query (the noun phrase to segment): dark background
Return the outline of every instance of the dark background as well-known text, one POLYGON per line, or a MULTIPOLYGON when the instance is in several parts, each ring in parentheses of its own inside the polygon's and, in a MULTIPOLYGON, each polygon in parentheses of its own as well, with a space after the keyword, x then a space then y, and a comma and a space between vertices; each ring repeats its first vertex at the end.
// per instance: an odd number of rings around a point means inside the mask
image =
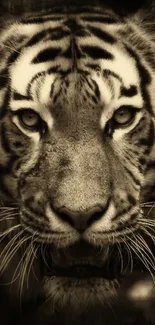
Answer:
POLYGON ((0 0, 0 10, 2 15, 4 12, 8 12, 14 14, 19 14, 25 12, 33 11, 38 10, 49 8, 56 5, 60 5, 61 6, 71 4, 80 5, 80 3, 85 4, 93 5, 94 4, 105 4, 113 8, 117 11, 122 14, 130 13, 136 11, 136 10, 144 5, 149 5, 147 4, 155 3, 155 0, 127 0, 129 1, 123 0, 0 0))

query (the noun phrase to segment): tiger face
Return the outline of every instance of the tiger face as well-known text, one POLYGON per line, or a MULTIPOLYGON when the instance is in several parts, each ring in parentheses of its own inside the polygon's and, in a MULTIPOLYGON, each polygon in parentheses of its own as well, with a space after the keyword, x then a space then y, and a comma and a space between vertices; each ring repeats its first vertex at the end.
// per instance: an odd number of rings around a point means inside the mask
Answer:
MULTIPOLYGON (((130 26, 110 12, 100 14, 96 9, 96 13, 70 14, 56 14, 32 18, 23 18, 18 22, 12 22, 11 27, 4 29, 1 35, 2 42, 1 49, 1 95, 0 146, 1 188, 0 192, 2 204, 11 208, 15 202, 18 212, 13 221, 17 230, 15 241, 20 242, 19 234, 25 238, 26 244, 35 245, 36 255, 31 250, 31 258, 37 263, 43 295, 60 308, 70 305, 75 310, 82 310, 86 305, 103 304, 117 294, 117 285, 125 270, 121 271, 119 249, 123 243, 130 243, 129 255, 134 249, 135 243, 143 222, 141 205, 143 201, 142 192, 145 184, 147 168, 153 154, 154 134, 154 115, 152 103, 153 77, 145 55, 141 58, 135 46, 126 39, 130 26)), ((138 38, 143 40, 143 35, 139 33, 138 38)), ((8 229, 8 221, 6 217, 5 223, 8 229)))

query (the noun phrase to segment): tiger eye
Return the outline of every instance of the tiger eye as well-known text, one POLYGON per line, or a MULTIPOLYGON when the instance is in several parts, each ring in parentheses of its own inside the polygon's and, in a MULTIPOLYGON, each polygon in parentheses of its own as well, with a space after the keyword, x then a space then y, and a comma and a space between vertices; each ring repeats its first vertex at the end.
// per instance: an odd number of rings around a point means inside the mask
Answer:
POLYGON ((20 114, 20 119, 25 126, 31 128, 32 126, 32 128, 37 126, 40 120, 40 118, 37 113, 28 110, 27 112, 26 110, 24 111, 20 114))
POLYGON ((118 125, 126 125, 130 123, 132 121, 135 114, 135 112, 130 108, 132 107, 122 107, 115 111, 113 118, 113 121, 118 125))

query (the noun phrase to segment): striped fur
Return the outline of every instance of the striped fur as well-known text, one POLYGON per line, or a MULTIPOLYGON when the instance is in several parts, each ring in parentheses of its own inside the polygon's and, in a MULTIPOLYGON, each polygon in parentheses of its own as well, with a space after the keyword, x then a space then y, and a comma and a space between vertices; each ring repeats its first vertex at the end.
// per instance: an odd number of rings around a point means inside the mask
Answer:
MULTIPOLYGON (((0 198, 3 206, 17 205, 19 212, 17 219, 13 221, 19 224, 24 234, 28 234, 36 243, 56 245, 57 249, 69 247, 82 238, 92 245, 103 247, 108 244, 128 241, 130 236, 140 230, 142 216, 141 205, 147 201, 154 201, 154 113, 155 108, 154 99, 155 88, 154 71, 155 64, 153 35, 149 33, 151 24, 145 24, 144 12, 139 12, 135 16, 122 18, 107 9, 97 8, 80 8, 79 12, 73 8, 67 12, 59 11, 43 15, 21 17, 19 20, 10 21, 1 32, 0 62, 0 198), (132 121, 125 125, 120 125, 113 121, 119 108, 132 112, 132 121), (23 112, 36 113, 38 124, 33 128, 25 127, 21 120, 23 112), (86 214, 90 209, 94 212, 85 225, 86 231, 81 234, 82 221, 74 220, 86 214)), ((51 286, 47 280, 44 290, 54 296, 51 286)), ((100 289, 97 289, 97 296, 100 296, 100 289)))

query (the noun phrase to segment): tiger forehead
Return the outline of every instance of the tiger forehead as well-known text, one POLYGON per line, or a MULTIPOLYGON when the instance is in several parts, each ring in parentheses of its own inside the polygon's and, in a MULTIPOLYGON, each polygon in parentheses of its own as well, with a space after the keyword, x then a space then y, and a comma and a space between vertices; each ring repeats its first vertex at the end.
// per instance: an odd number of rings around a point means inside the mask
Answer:
POLYGON ((28 26, 20 24, 16 31, 21 37, 21 34, 25 35, 27 39, 20 48, 20 51, 16 51, 15 58, 11 58, 11 61, 14 61, 12 65, 11 74, 12 83, 14 88, 24 95, 28 85, 38 73, 43 72, 48 74, 57 73, 66 73, 72 69, 75 68, 82 70, 92 70, 92 66, 102 71, 108 70, 119 76, 127 88, 129 88, 131 84, 135 84, 139 83, 138 76, 136 69, 134 60, 127 52, 124 45, 121 41, 117 42, 118 32, 118 26, 113 25, 113 26, 101 23, 100 21, 96 23, 82 19, 83 18, 74 18, 63 21, 47 21, 46 23, 38 25, 34 24, 28 24, 28 26), (23 76, 22 81, 21 80, 21 75, 23 76))
POLYGON ((11 76, 11 87, 15 95, 12 99, 11 107, 15 109, 19 107, 30 107, 39 109, 39 104, 47 106, 50 105, 51 101, 55 104, 59 97, 62 102, 65 100, 69 101, 68 108, 75 101, 74 97, 78 97, 78 105, 90 105, 90 102, 96 105, 100 103, 104 107, 110 107, 111 112, 115 109, 122 105, 126 105, 126 97, 128 97, 128 104, 142 106, 142 100, 140 92, 140 83, 139 72, 135 60, 121 41, 118 41, 118 26, 113 24, 107 24, 100 21, 94 23, 90 19, 76 18, 53 21, 47 21, 42 24, 27 24, 29 25, 20 24, 17 28, 19 34, 27 35, 26 40, 20 48, 10 60, 11 64, 10 72, 11 76), (25 101, 19 101, 19 97, 25 101))

